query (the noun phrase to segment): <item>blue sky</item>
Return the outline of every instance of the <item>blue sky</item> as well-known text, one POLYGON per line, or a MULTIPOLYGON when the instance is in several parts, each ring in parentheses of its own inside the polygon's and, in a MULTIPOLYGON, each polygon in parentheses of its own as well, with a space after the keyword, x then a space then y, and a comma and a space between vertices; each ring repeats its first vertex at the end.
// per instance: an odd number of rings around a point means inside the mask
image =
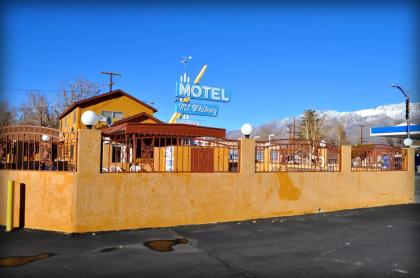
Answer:
POLYGON ((415 84, 416 16, 412 2, 380 4, 305 5, 279 4, 252 5, 192 4, 168 5, 120 4, 113 2, 107 5, 83 5, 79 1, 75 4, 48 5, 10 4, 3 10, 3 80, 1 95, 16 107, 23 101, 26 93, 9 89, 35 89, 46 90, 53 101, 61 84, 79 76, 104 84, 108 78, 98 73, 102 71, 120 72, 124 76, 117 78, 115 88, 122 89, 142 100, 152 101, 158 110, 157 117, 167 122, 174 110, 175 83, 184 69, 179 61, 181 56, 189 55, 194 56, 187 68, 191 76, 195 76, 204 63, 209 65, 201 83, 229 88, 233 94, 230 104, 221 104, 218 118, 195 117, 204 125, 236 129, 246 122, 256 125, 272 120, 300 114, 305 109, 349 111, 404 101, 398 91, 389 87, 390 83, 395 82, 409 89, 414 101, 419 101, 417 84, 415 84))

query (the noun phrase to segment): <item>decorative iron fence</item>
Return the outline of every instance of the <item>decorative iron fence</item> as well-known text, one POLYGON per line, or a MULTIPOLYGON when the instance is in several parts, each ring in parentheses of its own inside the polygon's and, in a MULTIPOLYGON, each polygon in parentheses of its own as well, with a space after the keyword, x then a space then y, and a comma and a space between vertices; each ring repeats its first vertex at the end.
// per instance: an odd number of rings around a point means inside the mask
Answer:
POLYGON ((62 171, 76 171, 77 159, 77 132, 67 133, 63 133, 56 129, 49 128, 38 126, 25 126, 9 126, 0 128, 0 170, 39 170, 62 171))
POLYGON ((352 171, 407 171, 407 150, 399 147, 395 147, 387 145, 373 144, 369 144, 367 145, 353 146, 351 151, 352 163, 351 162, 352 171))
POLYGON ((102 141, 102 160, 101 173, 108 173, 124 172, 131 173, 162 172, 239 172, 239 141, 217 138, 175 137, 144 136, 137 134, 122 134, 120 135, 103 136, 102 141))
POLYGON ((328 144, 324 142, 295 139, 278 139, 280 140, 262 141, 256 141, 256 156, 255 160, 256 168, 256 172, 279 172, 283 171, 290 172, 310 172, 314 171, 329 172, 335 172, 340 171, 341 163, 341 147, 328 144))

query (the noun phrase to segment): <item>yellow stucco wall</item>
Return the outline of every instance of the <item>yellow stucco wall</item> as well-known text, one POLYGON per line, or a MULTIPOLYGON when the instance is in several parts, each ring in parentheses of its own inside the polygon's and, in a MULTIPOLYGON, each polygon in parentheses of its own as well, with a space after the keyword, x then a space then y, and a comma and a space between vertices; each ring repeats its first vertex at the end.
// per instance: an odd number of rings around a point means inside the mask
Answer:
MULTIPOLYGON (((133 174, 119 173, 99 174, 99 160, 91 161, 86 172, 79 167, 78 177, 76 227, 77 232, 155 227, 228 221, 310 213, 348 209, 397 204, 410 203, 414 202, 414 172, 411 167, 414 162, 414 153, 410 150, 409 171, 391 172, 352 172, 350 167, 351 147, 343 147, 342 171, 325 173, 309 172, 255 173, 255 142, 251 139, 244 139, 241 143, 241 166, 240 173, 137 173, 133 174)), ((83 130, 86 135, 82 134, 79 147, 80 154, 84 149, 95 150, 90 154, 99 157, 99 146, 94 147, 92 142, 97 140, 92 136, 95 131, 83 130), (89 146, 84 147, 82 142, 89 142, 89 146)))
POLYGON ((100 130, 79 130, 78 163, 78 173, 66 173, 10 171, 0 171, 1 192, 0 223, 5 223, 5 189, 8 179, 13 178, 20 182, 27 182, 28 214, 27 227, 41 229, 71 232, 81 232, 115 230, 218 222, 291 215, 357 208, 409 203, 414 202, 414 150, 409 151, 409 171, 375 172, 352 172, 350 167, 351 147, 343 147, 342 172, 315 172, 255 173, 255 144, 253 139, 245 139, 241 141, 240 173, 100 173, 100 130))
POLYGON ((25 228, 69 232, 74 231, 75 217, 75 174, 71 172, 37 171, 20 171, 2 170, 0 173, 0 224, 5 226, 6 220, 6 208, 7 186, 7 180, 15 180, 14 201, 14 227, 19 227, 20 191, 20 183, 25 184, 25 228))
MULTIPOLYGON (((141 104, 126 96, 122 96, 117 98, 106 100, 97 104, 82 108, 77 107, 72 111, 60 120, 60 129, 65 132, 70 132, 72 127, 74 131, 85 127, 81 122, 81 116, 84 112, 89 110, 94 112, 100 116, 102 111, 123 112, 125 118, 144 112, 153 115, 155 111, 141 104), (76 119, 73 124, 73 113, 75 112, 76 119)), ((149 119, 145 121, 148 123, 154 123, 149 119)), ((119 119, 112 119, 115 121, 119 119)))
POLYGON ((179 174, 121 174, 83 175, 79 182, 90 185, 78 188, 77 232, 104 230, 113 230, 146 227, 158 227, 188 224, 195 224, 312 213, 321 211, 330 211, 395 204, 410 203, 414 200, 410 183, 403 173, 359 173, 344 175, 333 173, 274 173, 251 175, 247 176, 225 173, 208 174, 204 173, 192 174, 185 173, 179 174))
POLYGON ((76 108, 60 120, 60 124, 59 129, 63 131, 63 132, 67 132, 76 131, 81 128, 84 128, 81 123, 80 116, 81 118, 81 110, 78 106, 76 108))

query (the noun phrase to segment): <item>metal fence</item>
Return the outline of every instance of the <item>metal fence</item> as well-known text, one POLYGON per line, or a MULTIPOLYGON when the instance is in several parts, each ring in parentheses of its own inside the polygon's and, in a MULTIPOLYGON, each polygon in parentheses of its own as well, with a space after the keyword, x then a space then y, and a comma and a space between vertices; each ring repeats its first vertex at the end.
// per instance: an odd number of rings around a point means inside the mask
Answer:
POLYGON ((352 171, 407 171, 407 150, 399 147, 395 147, 387 145, 373 144, 365 145, 353 146, 351 151, 352 163, 351 162, 352 171))
POLYGON ((39 170, 62 171, 76 171, 77 159, 77 132, 67 133, 63 133, 56 129, 49 128, 38 126, 9 126, 0 128, 0 170, 39 170))
POLYGON ((119 172, 134 173, 161 172, 239 172, 239 142, 236 140, 231 140, 218 138, 176 137, 144 136, 137 134, 122 134, 120 135, 103 136, 102 141, 102 160, 101 173, 115 173, 119 172))
POLYGON ((340 171, 341 163, 341 147, 328 144, 324 142, 295 139, 278 139, 280 140, 262 141, 256 141, 256 155, 255 160, 256 168, 256 172, 279 172, 283 171, 290 172, 310 172, 314 171, 329 172, 335 172, 340 171))

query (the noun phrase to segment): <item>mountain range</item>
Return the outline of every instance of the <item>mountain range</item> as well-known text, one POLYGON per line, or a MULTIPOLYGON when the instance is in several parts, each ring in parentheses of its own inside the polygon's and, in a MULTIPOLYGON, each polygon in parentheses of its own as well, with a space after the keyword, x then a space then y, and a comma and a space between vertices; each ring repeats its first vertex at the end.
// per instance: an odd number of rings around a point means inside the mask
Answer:
MULTIPOLYGON (((377 137, 369 137, 371 127, 390 126, 405 123, 405 103, 392 104, 379 106, 375 108, 366 109, 349 112, 341 112, 332 110, 322 111, 316 111, 322 123, 322 129, 323 137, 329 141, 334 142, 337 136, 337 124, 341 123, 345 130, 347 139, 350 144, 359 143, 361 138, 361 130, 362 132, 362 140, 366 143, 395 143, 395 140, 377 137)), ((293 123, 295 120, 295 130, 298 131, 300 119, 303 115, 298 115, 278 120, 274 120, 254 127, 252 136, 259 136, 258 140, 267 140, 269 134, 275 134, 276 139, 288 138, 290 133, 293 129, 293 123)), ((420 123, 420 103, 410 103, 410 123, 420 123)), ((242 136, 240 130, 227 131, 227 138, 238 138, 242 136)))

